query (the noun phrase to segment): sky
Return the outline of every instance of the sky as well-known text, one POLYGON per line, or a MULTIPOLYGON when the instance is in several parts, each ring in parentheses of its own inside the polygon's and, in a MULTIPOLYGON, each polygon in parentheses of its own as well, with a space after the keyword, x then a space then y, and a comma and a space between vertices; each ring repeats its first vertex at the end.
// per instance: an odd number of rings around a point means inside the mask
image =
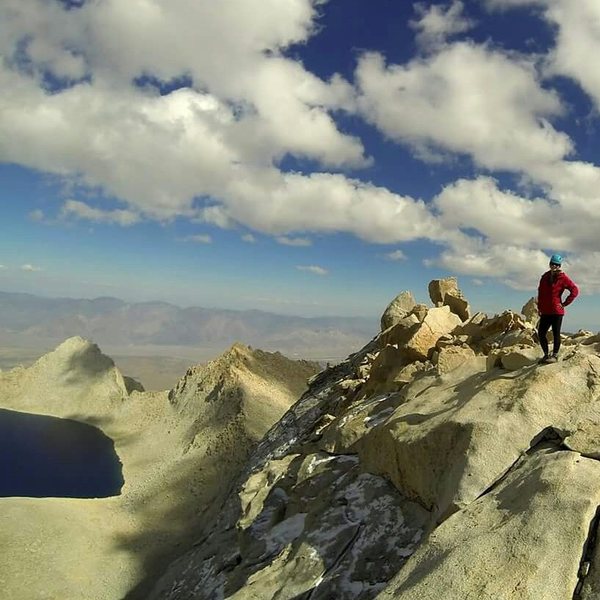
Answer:
POLYGON ((566 270, 582 291, 566 317, 565 329, 600 329, 600 164, 598 135, 600 98, 600 4, 595 0, 456 0, 444 3, 374 0, 4 0, 0 5, 0 290, 75 297, 113 296, 132 301, 162 300, 181 305, 263 310, 296 315, 378 316, 397 293, 408 288, 425 303, 430 279, 454 275, 474 310, 519 309, 532 296, 553 252, 562 253, 566 270))

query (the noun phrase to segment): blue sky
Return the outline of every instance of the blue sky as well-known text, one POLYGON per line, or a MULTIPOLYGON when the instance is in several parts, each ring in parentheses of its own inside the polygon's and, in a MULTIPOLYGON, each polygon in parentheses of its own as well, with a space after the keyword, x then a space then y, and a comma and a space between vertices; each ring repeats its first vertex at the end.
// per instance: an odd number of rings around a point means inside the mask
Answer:
POLYGON ((3 231, 0 241, 0 289, 54 296, 94 297, 106 294, 134 301, 164 300, 178 304, 264 310, 301 315, 378 315, 400 290, 410 289, 424 302, 429 280, 454 274, 475 310, 519 309, 534 293, 552 251, 564 253, 567 271, 581 287, 582 295, 570 311, 565 327, 600 329, 598 295, 600 290, 598 116, 600 81, 594 59, 600 52, 600 5, 594 0, 494 0, 435 2, 272 0, 148 0, 77 2, 43 0, 6 0, 0 7, 0 197, 3 231))

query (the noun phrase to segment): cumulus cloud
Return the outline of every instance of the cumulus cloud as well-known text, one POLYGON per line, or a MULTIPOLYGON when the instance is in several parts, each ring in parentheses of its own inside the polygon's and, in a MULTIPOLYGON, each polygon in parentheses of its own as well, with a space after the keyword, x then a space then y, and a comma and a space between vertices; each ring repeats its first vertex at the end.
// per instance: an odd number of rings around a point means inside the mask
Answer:
POLYGON ((61 218, 66 219, 72 218, 100 223, 117 224, 123 226, 130 226, 140 221, 140 216, 132 211, 123 209, 105 210, 92 207, 82 202, 74 200, 66 200, 63 205, 60 212, 61 218))
MULTIPOLYGON (((351 85, 338 76, 325 81, 308 72, 299 62, 283 57, 282 50, 313 35, 316 2, 312 0, 267 0, 259 4, 236 0, 220 3, 218 10, 211 1, 169 3, 168 8, 157 0, 87 3, 78 10, 64 10, 60 4, 36 0, 8 0, 0 6, 0 54, 7 58, 0 64, 0 85, 11 92, 0 98, 0 159, 70 177, 90 186, 98 186, 129 204, 132 210, 159 219, 196 215, 195 198, 215 196, 231 177, 251 177, 255 169, 269 168, 287 154, 313 159, 328 167, 368 164, 360 140, 339 131, 330 111, 354 109, 354 93, 351 85), (167 92, 162 87, 185 76, 185 87, 167 92), (61 83, 58 89, 47 90, 48 77, 61 83)), ((219 214, 214 209, 208 216, 214 221, 219 214)))
POLYGON ((402 250, 398 249, 399 250, 396 250, 386 254, 385 256, 388 260, 397 261, 402 261, 407 259, 406 255, 405 254, 402 250))
POLYGON ((31 211, 28 216, 32 220, 38 222, 42 222, 45 220, 45 216, 43 211, 39 209, 38 209, 31 211))
POLYGON ((307 266, 297 266, 296 268, 301 271, 309 272, 320 276, 324 276, 328 274, 328 270, 322 267, 314 265, 309 265, 307 266))
POLYGON ((465 237, 462 243, 455 242, 442 252, 437 259, 425 261, 428 266, 440 266, 452 272, 468 275, 476 278, 481 277, 492 277, 501 281, 510 287, 520 290, 528 290, 535 289, 541 273, 548 268, 548 255, 541 250, 524 248, 512 245, 490 244, 484 241, 465 237))
POLYGON ((257 173, 251 181, 236 179, 231 181, 226 190, 227 201, 224 208, 229 218, 259 231, 276 235, 282 235, 291 231, 312 231, 327 232, 346 231, 368 241, 379 243, 391 243, 422 238, 443 239, 445 234, 424 202, 396 194, 386 189, 338 174, 324 173, 313 173, 306 176, 295 173, 281 173, 275 170, 257 173))
POLYGON ((19 268, 23 271, 28 272, 38 272, 42 270, 40 267, 35 266, 31 264, 24 264, 19 268))
POLYGON ((212 244, 213 240, 211 236, 207 234, 195 234, 181 238, 181 241, 187 242, 191 242, 201 244, 212 244))
MULTIPOLYGON (((554 175, 557 181, 546 186, 547 196, 524 196, 508 190, 502 190, 497 181, 489 177, 480 177, 473 180, 460 180, 445 187, 432 203, 442 228, 455 233, 446 237, 445 248, 439 257, 428 262, 455 272, 477 277, 488 276, 500 279, 516 289, 530 289, 541 271, 547 268, 549 255, 557 251, 567 254, 576 274, 587 272, 584 266, 586 260, 592 260, 597 247, 597 224, 600 213, 600 203, 584 199, 583 191, 571 186, 566 173, 574 170, 576 179, 583 180, 580 170, 588 172, 590 191, 595 178, 600 176, 598 168, 587 169, 585 165, 564 163, 555 166, 554 175)), ((600 291, 594 282, 597 278, 591 275, 583 288, 589 293, 600 291)), ((597 266, 589 264, 588 270, 595 272, 597 266)))
MULTIPOLYGON (((58 213, 62 218, 128 226, 146 218, 167 221, 179 216, 220 227, 240 226, 284 240, 305 240, 292 234, 346 231, 368 242, 393 244, 422 239, 437 243, 444 250, 436 262, 457 273, 501 278, 514 286, 529 284, 546 260, 546 246, 572 254, 574 268, 586 273, 583 260, 595 261, 600 171, 596 165, 566 159, 574 149, 572 140, 550 123, 565 110, 558 95, 542 78, 534 59, 451 38, 472 26, 459 0, 437 5, 418 4, 413 27, 425 53, 403 64, 390 64, 380 53, 366 53, 359 59, 354 87, 338 75, 324 81, 284 54, 291 45, 306 42, 314 32, 319 0, 229 0, 216 4, 208 0, 164 3, 156 0, 90 2, 75 10, 65 10, 60 3, 41 0, 5 0, 0 5, 0 160, 39 169, 103 192, 95 202, 66 201, 58 213), (476 167, 490 172, 506 170, 522 174, 539 191, 531 197, 501 188, 495 178, 483 176, 448 183, 431 204, 336 172, 285 173, 278 167, 285 156, 311 159, 324 170, 359 168, 370 163, 360 140, 342 131, 333 119, 337 111, 357 112, 390 139, 411 148, 417 157, 430 160, 444 154, 470 157, 476 167), (104 197, 123 201, 124 209, 106 208, 104 197)), ((598 10, 594 1, 537 0, 549 22, 557 25, 557 42, 543 73, 572 76, 593 98, 600 98, 600 85, 592 57, 599 42, 593 28, 598 10)), ((532 5, 534 0, 487 0, 489 7, 532 5)), ((297 267, 319 275, 327 272, 315 265, 297 267)), ((31 219, 45 220, 43 211, 32 211, 31 219)), ((241 238, 250 244, 256 241, 250 232, 241 238)))
POLYGON ((547 75, 563 75, 576 81, 594 101, 596 109, 600 109, 600 74, 594 61, 589 56, 597 56, 600 52, 600 36, 598 32, 598 24, 600 20, 600 4, 595 0, 579 0, 575 2, 571 0, 487 0, 487 5, 491 8, 508 9, 520 6, 531 6, 541 8, 545 19, 555 28, 556 34, 555 45, 547 59, 547 75))
POLYGON ((600 293, 600 252, 596 251, 590 251, 567 257, 564 269, 568 271, 569 276, 571 276, 580 288, 583 294, 587 294, 600 293))
POLYGON ((356 78, 361 94, 359 102, 363 116, 389 138, 412 147, 422 158, 429 151, 439 150, 470 156, 478 166, 493 170, 527 171, 538 164, 546 164, 563 159, 574 148, 567 135, 554 129, 547 118, 562 114, 563 108, 556 93, 541 87, 533 64, 524 58, 518 58, 469 42, 457 42, 426 58, 417 58, 404 65, 387 65, 382 55, 375 53, 363 54, 356 71, 356 78))
POLYGON ((256 237, 252 234, 248 233, 241 236, 241 240, 247 243, 251 243, 252 244, 257 242, 256 237))
POLYGON ((281 236, 277 236, 276 241, 280 244, 289 246, 302 247, 307 247, 312 245, 312 241, 307 238, 297 237, 281 236))
POLYGON ((435 4, 428 6, 422 2, 417 2, 414 7, 418 18, 410 22, 410 26, 417 32, 416 38, 417 44, 426 50, 434 49, 444 44, 450 36, 466 32, 474 26, 474 21, 463 15, 464 3, 458 0, 454 0, 448 4, 435 4))
MULTIPOLYGON (((474 180, 460 180, 445 187, 433 202, 445 227, 476 231, 481 237, 494 244, 502 244, 509 240, 511 244, 529 248, 550 247, 562 251, 585 252, 597 247, 597 220, 600 216, 600 203, 592 201, 566 176, 574 170, 576 179, 579 168, 585 170, 583 165, 565 163, 554 167, 548 174, 548 180, 553 174, 556 181, 547 183, 547 197, 524 197, 510 191, 502 191, 495 180, 489 177, 480 177, 474 180)), ((592 168, 589 193, 594 179, 600 184, 600 169, 592 168)))

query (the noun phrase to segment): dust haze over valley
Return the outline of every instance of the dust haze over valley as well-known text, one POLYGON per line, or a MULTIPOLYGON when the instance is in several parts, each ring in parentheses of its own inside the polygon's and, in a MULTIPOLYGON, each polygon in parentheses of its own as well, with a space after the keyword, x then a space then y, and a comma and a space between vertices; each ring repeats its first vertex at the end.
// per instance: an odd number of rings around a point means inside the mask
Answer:
POLYGON ((128 303, 115 298, 78 299, 64 298, 48 298, 27 294, 0 292, 0 369, 9 369, 19 365, 28 366, 69 337, 80 336, 94 341, 110 354, 121 371, 139 381, 149 390, 171 389, 191 364, 204 363, 216 357, 237 341, 269 351, 278 351, 291 358, 316 361, 323 364, 338 362, 369 339, 376 324, 376 319, 344 317, 305 318, 282 315, 255 310, 241 311, 195 307, 183 308, 164 302, 128 303))

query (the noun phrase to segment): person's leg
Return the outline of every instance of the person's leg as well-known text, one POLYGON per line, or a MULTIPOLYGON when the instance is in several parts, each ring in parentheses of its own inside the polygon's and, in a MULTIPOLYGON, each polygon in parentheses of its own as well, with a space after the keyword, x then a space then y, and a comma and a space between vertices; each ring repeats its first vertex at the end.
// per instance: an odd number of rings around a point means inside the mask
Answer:
POLYGON ((553 339, 553 355, 557 356, 560 348, 561 342, 561 328, 563 317, 563 315, 553 315, 552 325, 553 339))
POLYGON ((548 357, 548 345, 547 334, 551 324, 551 315, 541 315, 538 326, 538 335, 540 344, 544 353, 544 357, 548 357))

